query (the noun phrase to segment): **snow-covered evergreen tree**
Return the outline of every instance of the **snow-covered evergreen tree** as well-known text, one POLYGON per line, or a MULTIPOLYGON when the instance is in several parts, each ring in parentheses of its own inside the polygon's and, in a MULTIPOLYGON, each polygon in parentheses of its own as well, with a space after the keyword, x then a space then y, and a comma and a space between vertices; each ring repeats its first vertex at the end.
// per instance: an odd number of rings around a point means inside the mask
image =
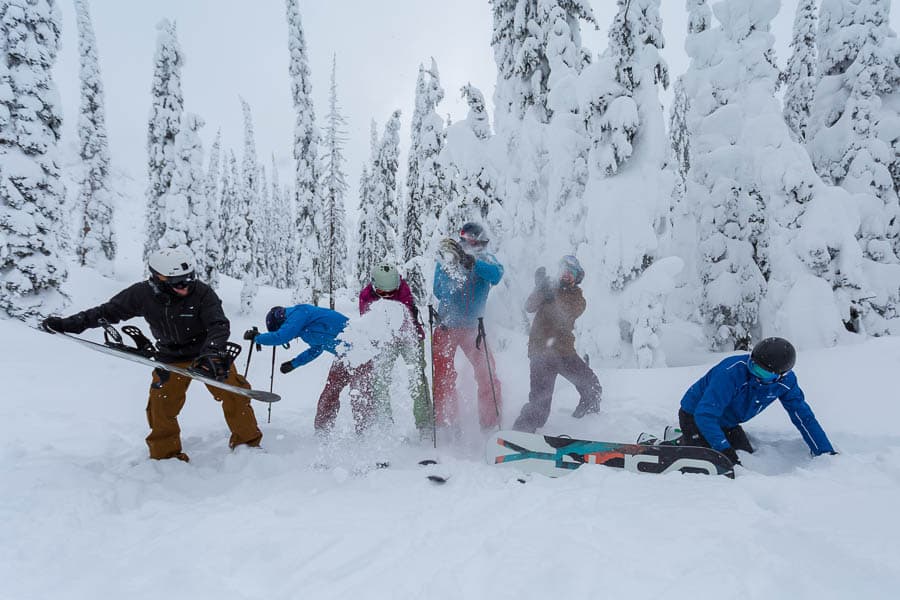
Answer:
POLYGON ((223 230, 224 265, 222 270, 226 274, 242 281, 251 268, 251 250, 248 225, 250 206, 242 189, 242 179, 237 159, 233 151, 229 151, 227 164, 223 175, 222 212, 224 217, 223 230))
POLYGON ((374 188, 375 182, 372 170, 378 158, 380 146, 376 122, 373 118, 370 124, 370 157, 368 162, 363 165, 359 186, 359 199, 356 266, 355 272, 357 284, 364 287, 370 280, 372 267, 378 262, 386 257, 377 255, 377 249, 374 241, 380 226, 378 222, 380 218, 379 212, 380 206, 375 201, 375 195, 374 188))
POLYGON ((80 186, 78 205, 84 212, 76 249, 80 264, 97 268, 106 273, 111 273, 113 260, 116 254, 116 244, 113 231, 113 201, 109 181, 110 160, 106 130, 104 93, 98 63, 96 42, 89 12, 87 0, 75 0, 76 19, 79 33, 81 103, 78 128, 81 160, 84 170, 80 186))
POLYGON ((441 164, 437 159, 444 144, 445 133, 443 121, 436 111, 436 107, 444 97, 444 91, 441 86, 436 62, 432 58, 430 68, 426 70, 424 65, 420 65, 415 94, 415 108, 411 123, 411 142, 408 158, 407 183, 408 199, 406 204, 403 249, 406 277, 415 297, 422 298, 426 290, 425 255, 427 243, 436 226, 435 213, 439 211, 445 191, 444 182, 445 176, 441 164))
POLYGON ((221 129, 219 129, 210 151, 210 157, 206 180, 206 196, 207 200, 206 219, 203 245, 205 249, 203 280, 214 288, 218 288, 219 278, 219 271, 222 259, 221 236, 221 209, 220 202, 221 192, 219 188, 221 152, 221 129))
POLYGON ((59 237, 61 229, 61 209, 65 193, 56 159, 61 120, 57 89, 52 78, 52 70, 59 48, 61 18, 57 4, 51 0, 1 0, 0 5, 0 127, 0 310, 14 318, 29 319, 58 310, 64 300, 58 289, 67 276, 65 265, 59 254, 59 237))
POLYGON ((370 251, 376 260, 396 261, 400 256, 398 223, 400 218, 398 203, 399 135, 401 110, 395 110, 385 125, 384 132, 379 142, 377 154, 369 172, 370 182, 370 202, 376 209, 375 229, 370 232, 371 247, 370 251))
POLYGON ((156 249, 165 229, 165 221, 163 200, 171 185, 175 167, 174 150, 175 138, 179 131, 184 111, 181 84, 181 70, 184 60, 176 35, 176 28, 173 22, 164 19, 157 26, 158 31, 151 96, 151 110, 148 126, 148 170, 149 186, 147 192, 146 221, 146 237, 144 247, 145 261, 151 252, 156 249))
POLYGON ((333 55, 329 107, 325 145, 324 170, 325 210, 325 230, 322 234, 324 255, 323 290, 329 294, 329 307, 334 309, 334 294, 336 290, 346 287, 347 249, 345 202, 348 186, 344 169, 344 146, 346 142, 346 120, 341 114, 337 96, 336 73, 336 56, 333 55))
POLYGON ((800 0, 796 12, 791 46, 792 52, 783 76, 786 85, 784 97, 784 118, 801 143, 806 140, 806 131, 818 79, 816 37, 817 20, 816 0, 800 0))
POLYGON ((492 222, 502 203, 500 196, 500 172, 492 156, 492 134, 485 100, 481 91, 469 83, 461 88, 462 97, 466 99, 469 109, 467 118, 446 128, 446 144, 439 157, 444 174, 447 199, 443 206, 437 204, 434 215, 439 218, 437 226, 430 236, 432 244, 436 245, 441 239, 454 235, 465 222, 475 220, 486 223, 493 229, 499 229, 498 224, 492 222))
POLYGON ((239 189, 241 212, 246 222, 246 257, 238 260, 243 267, 242 271, 241 310, 242 314, 249 314, 252 310, 255 297, 258 290, 260 276, 265 273, 264 254, 264 217, 259 199, 260 187, 259 177, 260 173, 256 152, 255 137, 249 103, 240 98, 244 120, 244 148, 239 189))
POLYGON ((546 124, 553 114, 546 101, 549 90, 550 68, 547 58, 547 38, 553 34, 552 28, 562 24, 554 18, 548 20, 554 9, 559 8, 565 16, 565 35, 574 42, 575 53, 567 58, 579 67, 589 62, 590 56, 581 46, 580 21, 596 22, 588 0, 490 0, 493 13, 493 24, 492 45, 498 72, 497 85, 495 92, 498 128, 505 129, 507 119, 511 119, 510 126, 523 119, 530 110, 535 119, 546 124))
POLYGON ((669 83, 668 69, 659 52, 664 45, 661 19, 659 13, 659 0, 617 0, 619 10, 609 30, 609 45, 601 62, 597 66, 598 70, 612 69, 613 81, 597 87, 598 91, 590 104, 588 119, 593 148, 593 159, 598 170, 609 175, 615 174, 631 156, 635 137, 640 127, 640 116, 635 94, 638 86, 661 84, 665 89, 669 83))
MULTIPOLYGON (((807 132, 808 148, 815 167, 823 178, 859 195, 857 201, 861 208, 861 223, 856 235, 865 256, 886 266, 900 263, 900 201, 898 195, 900 166, 900 43, 889 25, 890 4, 888 0, 822 0, 817 39, 819 55, 819 79, 807 132)), ((900 291, 883 289, 859 308, 869 333, 883 333, 890 330, 889 322, 897 316, 900 291)))
POLYGON ((291 284, 294 288, 294 301, 314 302, 318 299, 319 287, 317 272, 319 268, 318 259, 321 249, 319 237, 320 232, 321 208, 318 204, 320 198, 317 192, 318 175, 316 171, 319 140, 311 94, 311 78, 308 62, 305 38, 297 0, 286 0, 290 56, 289 71, 291 79, 292 98, 296 114, 293 155, 296 164, 295 177, 295 225, 293 234, 296 245, 294 252, 295 259, 289 263, 292 271, 291 284))
POLYGON ((288 288, 290 271, 288 263, 294 259, 293 237, 290 230, 293 226, 294 222, 291 206, 292 195, 290 190, 280 185, 279 172, 274 154, 272 158, 272 187, 271 192, 272 208, 268 215, 270 219, 270 229, 273 233, 271 255, 268 262, 274 280, 273 284, 280 288, 288 288))
POLYGON ((687 48, 692 61, 684 82, 692 99, 689 123, 692 134, 692 160, 687 192, 698 218, 699 268, 702 286, 701 314, 709 328, 711 343, 720 348, 746 348, 765 335, 783 334, 801 345, 834 343, 843 330, 842 317, 849 317, 849 304, 866 284, 863 260, 852 234, 859 222, 854 202, 841 190, 826 186, 814 172, 811 162, 785 122, 775 94, 779 73, 771 61, 772 37, 768 29, 779 8, 779 0, 761 0, 748 5, 740 0, 725 0, 712 7, 720 25, 688 40, 687 48), (782 308, 801 303, 818 307, 814 318, 801 323, 784 320, 782 308))
POLYGON ((174 170, 169 188, 162 198, 164 230, 159 242, 159 248, 170 248, 186 247, 194 255, 197 273, 206 273, 207 267, 204 243, 206 236, 208 201, 207 196, 207 180, 203 170, 203 149, 198 130, 205 124, 200 117, 192 113, 186 113, 174 142, 173 159, 174 170))

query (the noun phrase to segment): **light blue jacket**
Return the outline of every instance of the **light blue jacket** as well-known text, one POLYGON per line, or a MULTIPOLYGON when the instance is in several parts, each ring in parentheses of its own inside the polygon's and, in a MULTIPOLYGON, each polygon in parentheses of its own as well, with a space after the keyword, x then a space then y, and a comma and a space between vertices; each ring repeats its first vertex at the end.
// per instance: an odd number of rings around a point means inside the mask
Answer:
POLYGON ((434 277, 434 294, 438 302, 438 312, 440 324, 453 328, 475 328, 479 317, 483 316, 487 299, 491 286, 499 284, 505 271, 492 254, 484 253, 477 256, 473 268, 469 271, 463 271, 465 279, 458 279, 448 274, 439 262, 436 267, 434 277))
POLYGON ((274 346, 285 344, 298 337, 308 344, 309 348, 291 360, 291 364, 296 368, 311 362, 325 351, 337 355, 337 347, 341 342, 336 338, 344 329, 348 321, 347 317, 336 311, 307 304, 302 304, 286 308, 286 319, 278 330, 256 336, 255 341, 261 345, 274 346))
POLYGON ((681 402, 681 409, 693 415, 698 428, 703 436, 713 449, 721 451, 730 447, 723 430, 734 427, 751 419, 778 399, 814 455, 833 452, 833 447, 808 404, 793 372, 789 372, 779 381, 772 383, 763 383, 749 371, 749 354, 743 354, 724 359, 710 370, 687 390, 681 402))

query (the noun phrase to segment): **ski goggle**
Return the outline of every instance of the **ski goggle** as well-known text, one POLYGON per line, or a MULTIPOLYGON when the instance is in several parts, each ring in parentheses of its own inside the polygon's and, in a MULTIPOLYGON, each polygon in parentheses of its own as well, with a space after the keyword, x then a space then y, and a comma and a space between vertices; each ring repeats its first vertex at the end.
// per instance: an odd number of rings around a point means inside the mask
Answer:
POLYGON ((776 381, 782 377, 782 375, 768 371, 751 360, 749 363, 749 371, 759 380, 766 383, 771 383, 776 381))
POLYGON ((183 275, 175 276, 165 276, 158 274, 154 274, 155 279, 159 282, 172 288, 181 289, 185 289, 189 287, 193 284, 196 278, 195 273, 191 272, 183 275))
POLYGON ((460 240, 473 247, 483 248, 487 246, 489 240, 480 240, 475 237, 466 230, 461 230, 459 234, 460 240))

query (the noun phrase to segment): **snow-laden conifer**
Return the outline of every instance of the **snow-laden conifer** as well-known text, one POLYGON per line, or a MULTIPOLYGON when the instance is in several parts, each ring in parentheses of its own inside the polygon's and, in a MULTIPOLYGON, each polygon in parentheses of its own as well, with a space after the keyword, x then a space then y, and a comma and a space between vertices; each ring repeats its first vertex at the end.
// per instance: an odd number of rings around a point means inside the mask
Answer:
POLYGON ((174 152, 175 138, 179 131, 184 111, 181 84, 181 70, 184 60, 177 38, 175 23, 164 19, 157 26, 158 31, 156 52, 154 58, 154 71, 151 92, 151 109, 148 124, 148 177, 149 183, 147 194, 144 258, 159 247, 159 241, 165 230, 165 219, 163 199, 170 189, 175 167, 174 152))
POLYGON ((337 95, 336 72, 336 59, 333 55, 329 107, 325 144, 324 169, 325 217, 324 222, 325 229, 322 233, 324 256, 322 273, 323 289, 329 296, 330 308, 334 308, 334 292, 346 286, 347 252, 347 240, 345 210, 345 202, 348 186, 346 179, 344 149, 346 142, 346 120, 341 113, 337 95))
POLYGON ((87 0, 75 0, 76 19, 79 35, 80 80, 81 102, 78 127, 80 156, 83 170, 79 193, 78 208, 84 211, 81 226, 76 244, 76 251, 80 264, 96 268, 110 274, 116 251, 116 245, 113 229, 113 198, 109 182, 110 160, 106 130, 104 93, 97 55, 97 46, 89 11, 87 0))
POLYGON ((65 265, 59 254, 59 238, 61 230, 61 209, 65 194, 56 160, 61 121, 57 90, 52 78, 52 69, 59 49, 60 15, 56 3, 50 0, 2 0, 0 4, 0 135, 0 310, 13 317, 27 319, 51 313, 60 308, 64 300, 58 291, 67 274, 65 265))
POLYGON ((420 299, 426 291, 425 255, 428 241, 436 226, 437 215, 446 194, 445 175, 441 164, 437 159, 444 145, 445 134, 443 119, 436 113, 436 108, 443 98, 445 92, 441 86, 436 62, 432 59, 429 69, 420 64, 415 94, 415 107, 411 122, 411 141, 408 158, 407 185, 408 199, 406 205, 403 244, 403 257, 407 280, 415 296, 420 299))
POLYGON ((240 212, 246 221, 246 258, 239 259, 239 264, 243 266, 241 278, 243 283, 241 293, 241 310, 243 314, 250 314, 259 284, 259 278, 265 273, 264 252, 264 217, 260 200, 260 173, 257 156, 251 110, 249 104, 241 97, 242 112, 244 120, 244 144, 239 191, 242 209, 240 212))
POLYGON ((203 245, 205 249, 204 270, 201 276, 205 282, 214 288, 218 287, 222 258, 221 237, 221 192, 220 188, 221 130, 219 129, 211 149, 206 179, 206 197, 207 201, 206 222, 203 245))
POLYGON ((204 123, 200 117, 192 113, 186 113, 175 139, 173 149, 173 170, 171 182, 167 192, 160 198, 163 214, 164 229, 158 245, 162 248, 187 248, 193 255, 197 272, 203 274, 207 269, 207 257, 204 243, 206 236, 208 201, 207 195, 208 183, 203 168, 203 150, 199 132, 204 123))
POLYGON ((801 143, 806 141, 806 130, 810 115, 816 86, 818 81, 816 37, 817 19, 816 0, 800 0, 796 10, 791 48, 792 52, 783 76, 786 85, 784 96, 784 118, 801 143))
POLYGON ((312 100, 311 81, 305 38, 297 0, 286 0, 289 48, 290 54, 289 70, 293 103, 296 114, 294 133, 293 155, 295 162, 295 225, 292 235, 296 245, 294 251, 295 259, 289 263, 291 270, 291 284, 294 288, 294 300, 309 302, 318 299, 318 260, 321 250, 319 241, 321 213, 317 185, 319 178, 316 171, 319 139, 312 100))

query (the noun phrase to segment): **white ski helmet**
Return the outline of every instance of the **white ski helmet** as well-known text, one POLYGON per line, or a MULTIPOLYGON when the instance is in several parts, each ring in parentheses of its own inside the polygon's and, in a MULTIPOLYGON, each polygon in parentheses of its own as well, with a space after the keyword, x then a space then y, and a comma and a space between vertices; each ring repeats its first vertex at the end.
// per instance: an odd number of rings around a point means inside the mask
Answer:
POLYGON ((387 262, 378 264, 373 268, 371 278, 372 284, 376 291, 383 292, 392 292, 398 289, 400 285, 400 276, 395 266, 387 262))
POLYGON ((160 275, 170 278, 177 278, 181 279, 194 274, 194 260, 189 250, 182 246, 177 248, 162 249, 154 251, 150 256, 148 261, 150 270, 154 275, 160 275))

